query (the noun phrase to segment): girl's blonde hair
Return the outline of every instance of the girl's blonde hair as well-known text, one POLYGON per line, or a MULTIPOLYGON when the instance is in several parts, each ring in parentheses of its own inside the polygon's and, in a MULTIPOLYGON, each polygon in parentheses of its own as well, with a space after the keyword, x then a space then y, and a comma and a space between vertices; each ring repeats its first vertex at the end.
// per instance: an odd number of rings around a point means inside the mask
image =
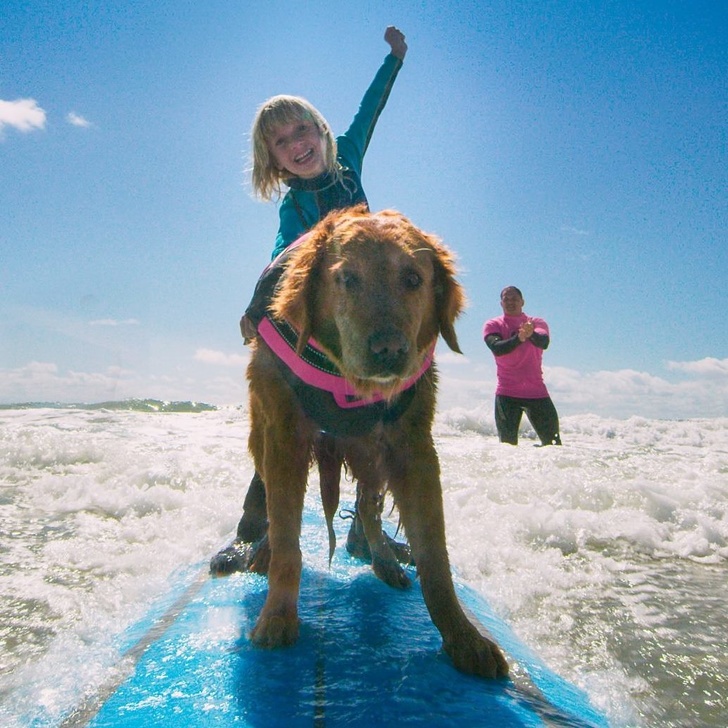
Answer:
POLYGON ((336 141, 327 122, 317 109, 304 98, 286 95, 277 95, 264 102, 257 110, 251 129, 252 159, 252 182, 253 192, 260 198, 267 201, 281 195, 281 182, 290 177, 290 173, 277 167, 269 151, 267 143, 279 127, 286 124, 303 121, 312 121, 325 141, 325 160, 326 170, 338 177, 341 173, 336 157, 337 150, 336 141))

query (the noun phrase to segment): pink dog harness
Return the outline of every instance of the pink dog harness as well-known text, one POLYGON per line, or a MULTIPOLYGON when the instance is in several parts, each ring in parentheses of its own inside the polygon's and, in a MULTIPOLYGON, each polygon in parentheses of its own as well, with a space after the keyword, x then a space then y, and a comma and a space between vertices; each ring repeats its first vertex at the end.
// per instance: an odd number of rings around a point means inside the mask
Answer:
MULTIPOLYGON (((315 340, 311 338, 300 356, 296 351, 297 333, 288 323, 272 320, 266 316, 259 324, 258 332, 272 350, 300 380, 311 386, 331 393, 338 406, 345 409, 365 406, 384 401, 384 396, 379 392, 369 398, 363 398, 356 395, 351 385, 339 372, 336 366, 323 352, 315 340)), ((428 353, 419 371, 404 382, 401 392, 411 388, 430 366, 433 359, 432 348, 428 353)))
POLYGON ((294 390, 305 413, 321 427, 322 431, 341 436, 354 436, 369 433, 377 423, 395 422, 405 411, 413 399, 417 383, 433 364, 434 345, 429 351, 419 371, 404 382, 401 390, 393 400, 387 401, 381 393, 365 398, 357 395, 332 361, 326 355, 314 339, 310 339, 300 356, 296 351, 298 333, 289 323, 264 316, 258 327, 258 333, 276 355, 281 367, 281 371, 294 390))

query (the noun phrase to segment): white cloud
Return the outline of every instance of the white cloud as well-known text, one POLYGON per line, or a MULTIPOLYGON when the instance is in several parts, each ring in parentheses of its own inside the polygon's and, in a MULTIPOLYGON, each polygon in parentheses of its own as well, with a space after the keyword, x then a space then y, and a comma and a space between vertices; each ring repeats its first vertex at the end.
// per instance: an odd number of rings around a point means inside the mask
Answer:
POLYGON ((46 121, 46 112, 40 107, 34 99, 20 99, 13 101, 7 101, 0 99, 0 135, 6 125, 24 133, 39 129, 44 129, 46 121))
POLYGON ((586 374, 562 368, 545 368, 545 377, 551 394, 558 408, 566 413, 579 413, 590 412, 601 415, 622 417, 636 415, 652 418, 670 419, 724 416, 728 409, 728 377, 724 376, 722 381, 716 381, 715 377, 708 375, 687 380, 671 381, 649 373, 632 370, 600 371, 586 374))
MULTIPOLYGON (((231 404, 248 401, 243 368, 249 358, 248 350, 243 355, 199 347, 192 356, 176 356, 165 369, 158 360, 153 362, 161 372, 148 372, 148 361, 142 363, 143 369, 115 366, 94 372, 64 370, 55 363, 33 361, 16 369, 0 369, 0 402, 9 403, 48 401, 69 402, 95 402, 133 398, 150 398, 166 400, 191 400, 219 404, 231 404)), ((637 416, 653 419, 707 418, 722 417, 728 412, 728 377, 725 360, 707 359, 694 362, 669 363, 668 368, 686 374, 675 381, 643 371, 627 370, 584 372, 561 367, 546 367, 544 371, 547 386, 561 416, 592 414, 603 417, 627 418, 637 416)), ((468 410, 492 410, 495 385, 495 369, 491 362, 462 367, 463 357, 445 355, 437 357, 440 378, 438 403, 441 412, 456 407, 468 410)))
POLYGON ((139 320, 132 318, 120 320, 114 319, 103 319, 93 320, 89 322, 89 326, 104 326, 108 327, 127 326, 135 326, 140 325, 139 320))
POLYGON ((34 402, 93 403, 124 400, 134 398, 146 398, 170 401, 198 401, 217 405, 242 403, 247 400, 244 376, 222 376, 213 377, 179 371, 173 375, 143 374, 117 366, 109 367, 99 372, 63 371, 56 363, 44 362, 30 362, 24 366, 13 369, 0 369, 0 403, 15 404, 34 402))
POLYGON ((561 231, 572 235, 579 236, 590 236, 590 231, 582 229, 572 226, 563 225, 561 228, 561 231))
POLYGON ((196 349, 194 357, 195 361, 225 367, 233 367, 238 368, 247 364, 249 356, 237 354, 229 354, 214 350, 204 348, 196 349))
MULTIPOLYGON (((562 367, 544 367, 544 376, 550 394, 560 415, 592 414, 619 418, 638 416, 660 419, 671 419, 725 416, 728 411, 728 360, 705 359, 697 362, 668 363, 668 369, 685 373, 691 376, 674 381, 648 372, 629 370, 583 372, 562 367)), ((474 366, 467 372, 450 361, 438 358, 440 372, 439 401, 442 407, 458 406, 474 408, 479 401, 492 405, 496 383, 494 364, 474 366)))
POLYGON ((720 359, 709 357, 693 362, 683 362, 667 361, 667 368, 674 371, 681 371, 686 373, 700 376, 715 377, 728 377, 728 359, 720 359))
POLYGON ((470 366, 471 362, 467 356, 450 350, 443 345, 438 346, 436 353, 436 359, 439 364, 444 365, 449 364, 455 366, 470 366))
POLYGON ((66 117, 66 121, 71 125, 83 128, 87 128, 92 126, 91 122, 82 116, 77 114, 73 111, 68 113, 66 117))
POLYGON ((116 368, 110 368, 105 372, 90 373, 70 371, 63 373, 55 363, 43 362, 31 362, 22 367, 8 370, 0 370, 0 401, 13 403, 32 402, 93 402, 124 398, 124 384, 133 380, 133 373, 116 368))

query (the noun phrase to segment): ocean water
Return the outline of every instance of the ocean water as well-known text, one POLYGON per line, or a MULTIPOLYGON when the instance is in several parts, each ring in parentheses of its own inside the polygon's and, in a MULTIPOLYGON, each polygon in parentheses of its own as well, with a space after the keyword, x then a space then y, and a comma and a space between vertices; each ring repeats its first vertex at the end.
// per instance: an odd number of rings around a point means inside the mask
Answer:
MULTIPOLYGON (((435 432, 442 470, 449 550, 453 566, 554 670, 586 690, 594 704, 606 712, 613 726, 727 726, 728 717, 728 419, 670 421, 583 416, 562 418, 563 448, 533 448, 533 433, 525 427, 519 448, 497 443, 489 403, 473 410, 452 409, 438 413, 435 432)), ((207 559, 232 536, 253 466, 247 452, 247 415, 244 407, 211 408, 183 403, 108 403, 95 407, 0 407, 0 726, 56 726, 67 711, 112 671, 118 656, 115 639, 169 589, 170 579, 184 567, 207 559)), ((352 505, 353 487, 345 484, 341 506, 352 505)))

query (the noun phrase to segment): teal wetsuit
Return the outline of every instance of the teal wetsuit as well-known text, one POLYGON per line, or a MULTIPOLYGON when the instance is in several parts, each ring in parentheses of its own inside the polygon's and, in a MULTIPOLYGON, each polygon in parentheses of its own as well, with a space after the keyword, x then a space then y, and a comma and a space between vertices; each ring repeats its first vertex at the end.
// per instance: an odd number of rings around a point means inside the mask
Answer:
MULTIPOLYGON (((286 181, 289 188, 281 203, 279 211, 280 223, 272 255, 274 259, 292 243, 318 223, 329 212, 367 202, 361 183, 362 164, 375 126, 389 96, 392 87, 402 65, 402 60, 390 53, 386 57, 362 99, 360 106, 348 130, 337 138, 337 161, 342 169, 342 178, 337 182, 329 172, 311 180, 292 178, 286 181)), ((237 532, 237 542, 255 542, 266 534, 267 524, 265 486, 260 476, 256 471, 249 486, 237 532)), ((255 322, 256 327, 266 310, 282 267, 275 271, 272 275, 270 268, 264 271, 241 323, 241 329, 246 337, 244 323, 246 318, 255 322)), ((239 554, 233 546, 220 552, 211 562, 212 573, 225 573, 239 569, 239 554)))
POLYGON ((388 99, 392 87, 402 65, 402 60, 389 53, 363 97, 359 109, 347 131, 337 138, 337 161, 342 169, 342 181, 336 181, 329 172, 310 180, 295 178, 285 181, 289 188, 281 203, 279 212, 280 224, 273 251, 274 258, 299 237, 310 229, 332 210, 340 209, 367 202, 361 183, 362 163, 376 123, 388 99))

